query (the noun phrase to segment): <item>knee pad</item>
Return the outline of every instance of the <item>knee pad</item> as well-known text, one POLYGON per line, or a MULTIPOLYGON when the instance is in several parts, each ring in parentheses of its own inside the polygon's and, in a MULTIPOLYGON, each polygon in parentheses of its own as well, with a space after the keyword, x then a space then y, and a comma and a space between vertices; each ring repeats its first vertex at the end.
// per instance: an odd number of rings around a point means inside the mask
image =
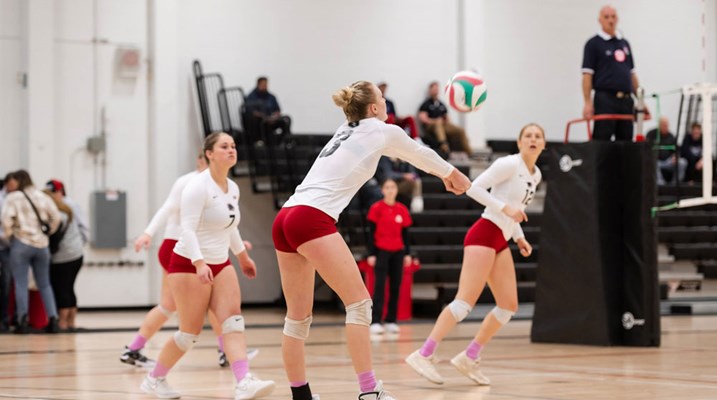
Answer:
POLYGON ((353 303, 346 307, 346 324, 352 324, 366 326, 366 327, 370 326, 372 319, 372 299, 366 299, 359 302, 353 303))
POLYGON ((473 308, 466 302, 458 299, 454 299, 448 306, 450 311, 457 322, 460 322, 466 318, 473 308))
POLYGON ((501 308, 497 306, 491 310, 492 315, 493 314, 497 321, 504 325, 508 323, 513 316, 514 316, 515 312, 501 308))
POLYGON ((159 304, 157 307, 163 315, 169 319, 171 319, 175 314, 175 312, 168 309, 159 304))
POLYGON ((233 315, 226 319, 222 324, 222 334, 225 334, 237 332, 244 332, 245 328, 244 318, 240 315, 233 315))
POLYGON ((286 317, 283 332, 284 335, 303 341, 307 339, 309 335, 310 326, 312 321, 312 315, 302 320, 293 320, 286 317))
POLYGON ((178 330, 174 334, 173 338, 175 343, 179 349, 185 352, 189 351, 196 343, 199 335, 195 335, 184 332, 178 330))

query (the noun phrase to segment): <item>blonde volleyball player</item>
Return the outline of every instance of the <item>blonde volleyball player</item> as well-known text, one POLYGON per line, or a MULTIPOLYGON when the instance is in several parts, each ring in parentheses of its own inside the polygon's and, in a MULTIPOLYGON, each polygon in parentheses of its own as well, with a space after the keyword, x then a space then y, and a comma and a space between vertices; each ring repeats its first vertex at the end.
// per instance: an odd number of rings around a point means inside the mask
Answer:
POLYGON ((518 246, 522 256, 527 257, 532 253, 532 248, 525 238, 519 223, 528 219, 524 210, 534 196, 536 188, 541 178, 541 173, 535 164, 545 145, 544 131, 538 124, 527 124, 520 132, 518 140, 519 153, 497 159, 490 167, 475 180, 466 194, 487 207, 480 218, 470 229, 464 239, 464 254, 457 296, 440 314, 430 335, 421 348, 408 356, 405 361, 418 373, 433 383, 442 384, 444 380, 434 367, 433 360, 436 347, 453 328, 468 315, 477 301, 487 281, 497 304, 484 320, 476 336, 466 349, 451 360, 451 364, 460 372, 479 385, 487 385, 491 382, 479 371, 480 353, 501 327, 507 323, 516 312, 518 305, 516 278, 513 260, 507 241, 511 236, 518 246))
MULTIPOLYGON (((151 243, 152 238, 161 227, 165 225, 164 238, 158 253, 158 258, 163 270, 162 284, 160 295, 160 303, 148 312, 132 342, 126 346, 124 351, 120 358, 123 363, 140 367, 154 367, 155 361, 146 357, 141 351, 147 342, 175 312, 176 308, 172 295, 167 282, 167 270, 173 249, 181 234, 181 227, 179 223, 179 206, 182 191, 190 179, 207 168, 203 154, 199 154, 196 161, 196 170, 182 176, 175 181, 166 200, 153 217, 143 233, 135 240, 134 247, 138 253, 142 248, 147 249, 151 243)), ((210 324, 218 339, 219 365, 224 368, 229 365, 223 350, 223 341, 221 333, 221 328, 211 311, 208 315, 210 324)), ((247 354, 250 360, 258 354, 258 349, 248 349, 247 354)), ((245 241, 245 246, 251 250, 251 244, 245 241)))
POLYGON ((237 228, 240 219, 239 206, 239 187, 226 176, 237 160, 235 144, 231 136, 224 133, 214 133, 206 137, 203 148, 205 159, 209 165, 208 169, 191 178, 181 194, 180 212, 181 236, 174 248, 169 264, 167 280, 177 307, 179 318, 179 329, 163 347, 154 368, 143 381, 141 389, 160 398, 179 398, 180 394, 169 386, 165 379, 169 371, 186 352, 193 347, 201 330, 206 312, 211 310, 221 324, 225 352, 237 381, 235 389, 235 399, 253 399, 267 395, 273 391, 275 382, 260 380, 250 373, 244 337, 244 320, 241 314, 241 294, 237 275, 229 260, 227 251, 231 250, 237 257, 244 275, 251 279, 257 275, 254 261, 250 258, 237 228))
POLYGON ((376 380, 372 367, 369 332, 372 316, 372 302, 350 250, 337 230, 335 224, 341 212, 364 183, 374 175, 380 157, 384 155, 401 158, 426 171, 442 178, 448 190, 460 195, 471 186, 468 178, 429 149, 412 140, 400 127, 383 123, 387 117, 385 100, 376 86, 370 82, 360 81, 338 91, 333 97, 335 103, 344 110, 347 120, 337 130, 333 138, 323 149, 304 180, 276 217, 272 233, 278 260, 287 308, 282 345, 283 359, 294 400, 310 400, 312 396, 307 380, 305 366, 304 341, 308 337, 312 316, 315 270, 340 297, 346 308, 346 325, 347 343, 360 386, 359 400, 394 400, 384 389, 382 382, 376 380))

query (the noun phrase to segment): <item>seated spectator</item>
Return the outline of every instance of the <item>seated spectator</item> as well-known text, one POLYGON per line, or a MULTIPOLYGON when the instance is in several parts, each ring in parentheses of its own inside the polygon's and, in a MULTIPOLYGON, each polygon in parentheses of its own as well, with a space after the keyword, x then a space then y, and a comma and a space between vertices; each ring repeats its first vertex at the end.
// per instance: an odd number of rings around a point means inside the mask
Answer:
POLYGON ((415 139, 419 137, 415 119, 411 116, 398 117, 396 113, 396 109, 394 103, 385 96, 385 93, 387 89, 387 83, 382 81, 377 85, 386 100, 386 104, 388 119, 384 122, 397 125, 407 131, 411 138, 415 139))
POLYGON ((47 333, 55 333, 59 331, 57 310, 53 292, 50 282, 50 256, 48 236, 57 230, 61 221, 60 213, 52 200, 34 186, 29 174, 22 169, 13 174, 18 183, 17 190, 7 195, 3 205, 1 217, 4 234, 10 241, 10 262, 14 284, 17 315, 17 325, 14 333, 25 334, 29 332, 28 310, 29 311, 28 294, 29 280, 28 275, 31 268, 49 320, 47 333))
MULTIPOLYGON (((259 126, 266 135, 267 140, 277 134, 280 141, 286 135, 290 133, 291 120, 289 116, 282 115, 280 107, 275 96, 268 91, 268 78, 262 76, 257 79, 257 87, 246 97, 246 110, 254 120, 259 122, 259 126)), ((254 140, 260 140, 260 137, 255 137, 254 140)))
POLYGON ((433 137, 438 143, 440 151, 444 153, 455 152, 460 152, 462 157, 467 157, 471 152, 471 148, 464 129, 451 123, 448 114, 446 106, 438 98, 440 90, 438 82, 430 82, 428 93, 428 98, 420 105, 418 118, 425 132, 433 137))
POLYGON ((702 178, 703 163, 702 158, 702 125, 696 122, 691 125, 690 133, 684 137, 680 150, 681 157, 687 161, 687 165, 685 175, 685 181, 692 183, 696 182, 701 182, 702 178))
POLYGON ((666 183, 674 184, 676 179, 682 180, 684 179, 687 162, 684 158, 678 158, 675 149, 664 148, 664 146, 676 146, 677 142, 675 137, 669 130, 669 120, 665 117, 661 117, 659 121, 659 127, 648 132, 646 138, 647 142, 660 146, 657 155, 657 185, 663 185, 666 183), (677 165, 678 176, 674 177, 675 166, 677 165), (658 136, 658 131, 659 130, 659 139, 658 136))
POLYGON ((382 183, 389 179, 394 181, 397 185, 398 191, 397 200, 408 208, 413 212, 419 212, 423 211, 422 185, 421 180, 414 167, 408 163, 398 159, 381 156, 375 175, 376 180, 382 183))

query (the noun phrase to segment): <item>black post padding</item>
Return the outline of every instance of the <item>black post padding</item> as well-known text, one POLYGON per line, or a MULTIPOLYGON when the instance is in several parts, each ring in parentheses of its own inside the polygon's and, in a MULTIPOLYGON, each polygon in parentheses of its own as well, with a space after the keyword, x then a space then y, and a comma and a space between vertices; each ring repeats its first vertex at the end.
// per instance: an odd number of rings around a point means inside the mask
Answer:
POLYGON ((655 157, 647 143, 590 142, 551 146, 551 173, 542 221, 535 308, 531 336, 531 341, 540 342, 603 345, 660 346, 659 296, 657 277, 656 238, 655 220, 651 217, 651 208, 655 202, 655 157))

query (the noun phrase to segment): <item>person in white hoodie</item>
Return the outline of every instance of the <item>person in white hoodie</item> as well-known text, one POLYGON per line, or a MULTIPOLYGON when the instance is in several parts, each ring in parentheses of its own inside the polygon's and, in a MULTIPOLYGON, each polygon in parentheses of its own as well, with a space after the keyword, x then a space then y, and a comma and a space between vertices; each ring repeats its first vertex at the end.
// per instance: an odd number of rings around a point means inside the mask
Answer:
POLYGON ((410 354, 405 360, 415 371, 433 383, 442 384, 444 380, 434 366, 434 354, 437 346, 456 325, 468 316, 484 288, 488 284, 497 304, 484 320, 478 332, 466 349, 451 360, 451 364, 460 372, 479 385, 489 385, 491 381, 480 372, 479 367, 481 351, 502 326, 508 323, 517 310, 518 306, 516 275, 511 251, 506 240, 512 238, 517 244, 522 256, 529 257, 533 249, 524 236, 519 222, 528 220, 524 210, 533 198, 541 177, 541 172, 535 164, 545 146, 544 130, 537 124, 531 123, 521 129, 518 140, 519 153, 499 158, 489 168, 476 178, 466 194, 486 207, 481 217, 469 230, 465 237, 463 261, 456 297, 440 314, 428 338, 420 349, 410 354))

